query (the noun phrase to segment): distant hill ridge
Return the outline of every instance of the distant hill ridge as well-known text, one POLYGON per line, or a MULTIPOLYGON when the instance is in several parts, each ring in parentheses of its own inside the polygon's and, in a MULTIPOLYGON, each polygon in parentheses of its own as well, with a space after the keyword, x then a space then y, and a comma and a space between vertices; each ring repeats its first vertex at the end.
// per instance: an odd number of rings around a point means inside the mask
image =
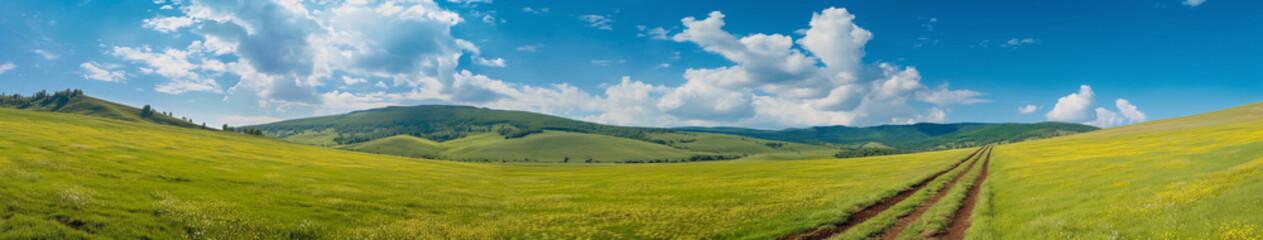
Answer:
POLYGON ((1008 143, 1047 138, 1099 130, 1097 127, 1079 124, 1056 122, 1042 122, 1033 124, 1015 123, 1002 123, 998 124, 982 123, 920 123, 908 125, 885 125, 868 127, 826 126, 777 130, 763 130, 729 127, 682 127, 675 130, 699 132, 729 134, 773 140, 813 144, 845 144, 878 143, 897 149, 921 151, 970 147, 999 143, 1008 143))

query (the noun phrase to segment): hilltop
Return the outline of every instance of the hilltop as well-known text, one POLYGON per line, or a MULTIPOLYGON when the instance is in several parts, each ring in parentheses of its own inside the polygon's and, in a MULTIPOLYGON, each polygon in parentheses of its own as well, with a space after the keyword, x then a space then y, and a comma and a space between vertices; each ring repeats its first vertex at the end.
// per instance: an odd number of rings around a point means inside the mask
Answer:
POLYGON ((166 125, 194 128, 200 128, 201 126, 192 122, 175 118, 172 114, 159 112, 150 109, 148 113, 143 109, 116 103, 84 95, 83 91, 78 89, 72 90, 68 89, 49 94, 45 91, 38 92, 30 96, 15 95, 0 96, 0 107, 4 107, 37 111, 75 114, 100 117, 135 122, 148 122, 166 125))

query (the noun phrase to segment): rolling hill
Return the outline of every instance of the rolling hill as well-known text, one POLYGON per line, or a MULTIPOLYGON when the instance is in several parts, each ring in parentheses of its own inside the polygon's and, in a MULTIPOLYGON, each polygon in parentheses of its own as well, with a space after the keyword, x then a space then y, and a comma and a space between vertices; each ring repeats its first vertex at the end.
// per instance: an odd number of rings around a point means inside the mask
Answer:
POLYGON ((1095 126, 1056 122, 1043 122, 1030 124, 1012 123, 997 124, 977 123, 956 123, 952 124, 920 123, 909 125, 887 125, 868 127, 831 126, 778 130, 762 130, 726 127, 707 128, 703 127, 676 128, 683 131, 728 134, 782 141, 815 144, 831 144, 852 145, 875 144, 903 150, 921 151, 950 149, 1019 142, 1074 134, 1098 130, 1095 126))
POLYGON ((827 155, 838 150, 830 147, 768 140, 722 134, 685 132, 669 129, 613 126, 579 121, 548 115, 519 111, 508 111, 462 106, 425 105, 409 107, 391 107, 353 112, 346 114, 284 121, 250 127, 261 129, 269 135, 298 143, 393 155, 476 162, 630 162, 634 163, 724 160, 766 153, 810 153, 817 156, 827 155))
POLYGON ((154 114, 150 117, 141 117, 142 109, 112 102, 84 95, 81 90, 69 90, 59 91, 52 94, 42 91, 31 96, 12 95, 6 96, 0 96, 0 107, 49 112, 67 113, 101 117, 127 121, 146 122, 183 127, 198 128, 202 126, 162 114, 154 114))

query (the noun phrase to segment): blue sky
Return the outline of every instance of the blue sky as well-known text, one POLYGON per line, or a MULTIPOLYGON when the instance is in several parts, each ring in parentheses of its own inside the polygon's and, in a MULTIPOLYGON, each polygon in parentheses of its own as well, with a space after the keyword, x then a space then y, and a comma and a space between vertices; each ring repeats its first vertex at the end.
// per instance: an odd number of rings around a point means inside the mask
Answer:
POLYGON ((870 125, 921 122, 1035 122, 1051 120, 1111 126, 1194 114, 1263 101, 1263 70, 1263 2, 1218 0, 1082 1, 780 1, 773 4, 751 1, 421 1, 215 1, 211 0, 99 1, 0 1, 0 92, 29 94, 42 89, 81 88, 91 95, 132 105, 147 104, 212 125, 240 125, 394 105, 455 104, 533 111, 604 123, 643 126, 737 126, 768 129, 822 125, 870 125))

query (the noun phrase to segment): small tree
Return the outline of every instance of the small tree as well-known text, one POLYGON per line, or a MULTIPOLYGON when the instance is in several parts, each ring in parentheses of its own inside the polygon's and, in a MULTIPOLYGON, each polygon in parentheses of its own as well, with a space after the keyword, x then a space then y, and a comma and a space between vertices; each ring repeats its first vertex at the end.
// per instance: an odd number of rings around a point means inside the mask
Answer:
POLYGON ((146 104, 141 110, 140 115, 143 118, 152 118, 154 111, 150 105, 146 104))
POLYGON ((569 157, 565 157, 563 160, 563 163, 568 163, 569 159, 569 157))

